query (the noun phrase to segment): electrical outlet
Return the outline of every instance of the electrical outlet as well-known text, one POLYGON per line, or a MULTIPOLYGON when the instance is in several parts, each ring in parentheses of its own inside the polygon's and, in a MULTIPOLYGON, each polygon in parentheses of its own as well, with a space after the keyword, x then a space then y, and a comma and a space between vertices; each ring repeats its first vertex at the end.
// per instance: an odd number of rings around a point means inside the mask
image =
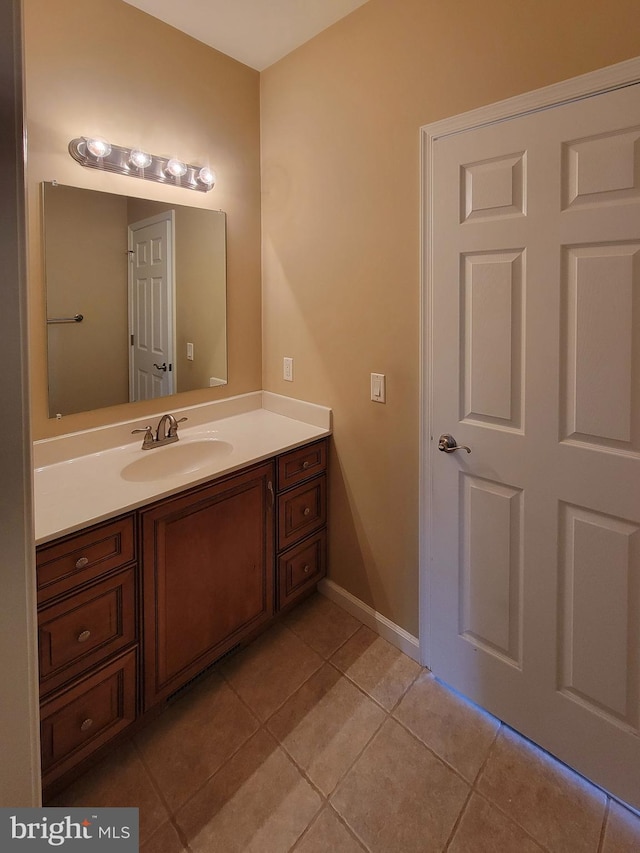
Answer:
POLYGON ((194 347, 193 343, 188 343, 186 344, 187 356, 186 354, 187 360, 193 361, 194 359, 194 347))
POLYGON ((284 380, 289 381, 293 381, 293 358, 288 357, 284 357, 283 362, 283 376, 284 380))

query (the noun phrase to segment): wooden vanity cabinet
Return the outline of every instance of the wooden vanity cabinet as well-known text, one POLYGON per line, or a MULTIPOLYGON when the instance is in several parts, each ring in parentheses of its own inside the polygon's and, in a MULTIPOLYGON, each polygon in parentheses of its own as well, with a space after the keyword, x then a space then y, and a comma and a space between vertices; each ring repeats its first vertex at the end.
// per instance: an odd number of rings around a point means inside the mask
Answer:
POLYGON ((145 671, 144 680, 145 710, 163 700, 271 619, 273 612, 273 464, 269 462, 163 502, 141 513, 143 566, 145 671))
POLYGON ((36 555, 41 712, 41 740, 43 783, 45 790, 59 778, 129 726, 137 717, 138 630, 137 607, 138 583, 135 541, 135 518, 131 514, 39 547, 36 555))
POLYGON ((101 755, 115 738, 144 724, 144 718, 208 667, 264 629, 277 613, 307 596, 326 572, 327 472, 327 439, 323 439, 154 503, 130 513, 37 548, 37 576, 43 784, 45 801, 101 755))

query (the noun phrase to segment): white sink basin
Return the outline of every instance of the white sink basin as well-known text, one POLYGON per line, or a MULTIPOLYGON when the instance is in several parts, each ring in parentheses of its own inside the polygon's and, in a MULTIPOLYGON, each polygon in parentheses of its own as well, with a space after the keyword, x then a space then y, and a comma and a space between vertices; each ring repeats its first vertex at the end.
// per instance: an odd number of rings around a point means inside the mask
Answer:
POLYGON ((122 479, 132 482, 149 482, 187 473, 195 472, 214 461, 230 454, 234 447, 228 442, 215 439, 202 440, 184 441, 146 451, 144 456, 124 467, 120 473, 122 479))

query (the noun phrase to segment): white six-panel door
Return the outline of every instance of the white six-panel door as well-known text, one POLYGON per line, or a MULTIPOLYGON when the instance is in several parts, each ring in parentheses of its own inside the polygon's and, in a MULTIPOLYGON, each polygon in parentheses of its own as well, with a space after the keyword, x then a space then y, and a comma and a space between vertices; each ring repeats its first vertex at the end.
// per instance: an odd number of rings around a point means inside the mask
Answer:
POLYGON ((640 85, 636 85, 435 140, 433 147, 432 190, 431 438, 430 442, 431 506, 428 618, 431 669, 442 679, 616 795, 640 808, 640 85), (440 433, 449 433, 473 451, 440 452, 437 447, 440 433))
POLYGON ((173 394, 175 384, 173 330, 173 236, 174 232, 172 211, 161 214, 129 225, 129 247, 130 265, 129 288, 129 307, 131 340, 130 353, 130 401, 153 399, 173 394))

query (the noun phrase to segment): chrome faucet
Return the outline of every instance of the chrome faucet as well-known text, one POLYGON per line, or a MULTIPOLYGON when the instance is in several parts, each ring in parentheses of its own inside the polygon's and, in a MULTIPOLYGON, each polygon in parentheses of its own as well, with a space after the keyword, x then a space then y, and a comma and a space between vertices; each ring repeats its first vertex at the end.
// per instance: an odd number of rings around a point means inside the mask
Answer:
POLYGON ((173 414, 167 413, 161 417, 154 435, 152 427, 148 426, 132 430, 132 434, 144 432, 142 450, 147 450, 179 441, 178 430, 178 424, 187 420, 187 416, 177 420, 173 414))

